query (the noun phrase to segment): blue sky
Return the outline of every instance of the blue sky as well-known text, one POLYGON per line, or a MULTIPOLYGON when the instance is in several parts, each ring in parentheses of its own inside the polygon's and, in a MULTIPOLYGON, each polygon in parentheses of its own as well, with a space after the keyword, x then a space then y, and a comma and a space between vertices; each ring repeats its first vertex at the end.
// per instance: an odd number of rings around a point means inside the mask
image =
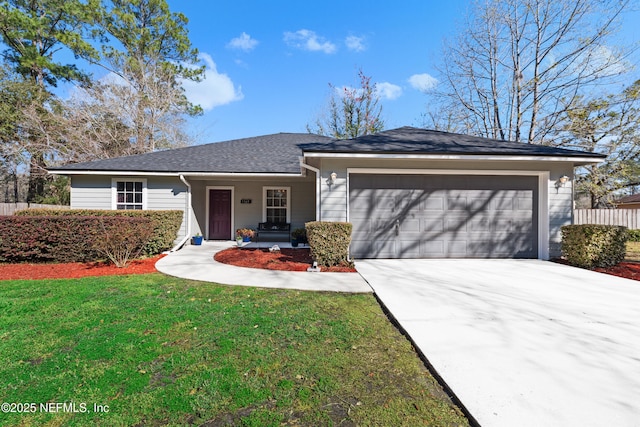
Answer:
MULTIPOLYGON (((189 121, 189 131, 197 144, 283 132, 306 132, 306 125, 313 122, 325 110, 330 94, 329 82, 337 87, 358 87, 357 71, 361 68, 366 76, 370 76, 380 91, 383 118, 387 129, 405 126, 422 126, 427 99, 423 91, 435 85, 443 40, 455 38, 472 0, 351 0, 235 0, 167 0, 172 11, 184 13, 189 20, 188 27, 191 44, 200 51, 202 63, 207 67, 205 81, 186 85, 187 94, 191 101, 200 104, 205 110, 205 115, 189 121)), ((640 9, 624 16, 617 42, 640 45, 640 9)), ((637 68, 640 64, 638 50, 632 59, 637 68)), ((100 78, 103 71, 94 66, 95 77, 100 78)), ((71 89, 64 84, 59 91, 67 92, 71 89)))
POLYGON ((426 100, 419 88, 428 87, 436 73, 435 66, 443 38, 455 35, 456 24, 464 13, 467 3, 463 0, 429 1, 421 0, 373 1, 326 0, 320 1, 246 1, 168 0, 171 9, 185 14, 189 20, 189 36, 193 46, 198 48, 207 67, 207 79, 196 86, 187 88, 191 100, 205 107, 205 115, 192 122, 191 126, 198 143, 218 141, 281 132, 306 132, 306 124, 312 122, 322 111, 330 94, 329 83, 339 86, 357 86, 357 72, 360 67, 378 85, 387 128, 420 124, 426 100))

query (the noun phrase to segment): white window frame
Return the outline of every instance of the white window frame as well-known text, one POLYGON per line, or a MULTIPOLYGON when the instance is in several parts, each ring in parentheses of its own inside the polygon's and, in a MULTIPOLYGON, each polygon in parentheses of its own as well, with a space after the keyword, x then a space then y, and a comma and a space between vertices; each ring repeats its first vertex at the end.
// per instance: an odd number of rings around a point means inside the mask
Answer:
POLYGON ((264 186, 263 189, 263 201, 262 206, 263 204, 262 215, 262 222, 267 222, 267 190, 285 190, 287 195, 286 202, 287 206, 286 207, 286 222, 291 224, 291 187, 281 186, 264 186))
POLYGON ((148 197, 147 186, 147 178, 139 178, 119 177, 116 178, 112 178, 111 184, 112 190, 112 210, 118 210, 117 207, 118 203, 117 198, 117 182, 142 182, 142 210, 147 210, 147 201, 148 197))

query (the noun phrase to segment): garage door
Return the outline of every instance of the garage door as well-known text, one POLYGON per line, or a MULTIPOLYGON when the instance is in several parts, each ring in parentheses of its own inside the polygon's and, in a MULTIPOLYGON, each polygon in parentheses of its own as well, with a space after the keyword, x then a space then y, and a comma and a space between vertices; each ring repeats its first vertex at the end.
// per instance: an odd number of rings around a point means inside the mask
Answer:
POLYGON ((499 176, 401 175, 350 174, 349 206, 350 220, 354 226, 350 255, 355 258, 421 258, 458 257, 494 258, 536 258, 538 251, 537 244, 538 178, 534 176, 499 176))

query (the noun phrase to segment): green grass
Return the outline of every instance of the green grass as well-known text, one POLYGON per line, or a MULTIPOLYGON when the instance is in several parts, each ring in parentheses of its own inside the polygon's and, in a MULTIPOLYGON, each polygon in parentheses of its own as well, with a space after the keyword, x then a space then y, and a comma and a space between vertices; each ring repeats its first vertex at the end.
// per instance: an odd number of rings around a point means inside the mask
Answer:
POLYGON ((409 342, 388 321, 373 296, 234 287, 183 280, 157 274, 146 275, 43 281, 0 281, 0 402, 42 403, 73 402, 92 410, 94 404, 109 406, 109 413, 48 413, 12 414, 0 413, 0 425, 103 426, 158 425, 322 426, 327 425, 467 425, 467 421, 449 400, 415 354, 409 342))
POLYGON ((638 262, 640 262, 640 242, 634 242, 628 241, 626 244, 626 252, 625 261, 638 262))

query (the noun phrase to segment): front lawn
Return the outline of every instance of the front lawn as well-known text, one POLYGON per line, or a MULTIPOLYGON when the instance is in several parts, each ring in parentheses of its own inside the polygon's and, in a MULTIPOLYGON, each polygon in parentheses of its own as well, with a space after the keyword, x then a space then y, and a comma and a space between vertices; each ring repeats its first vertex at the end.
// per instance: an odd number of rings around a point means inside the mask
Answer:
POLYGON ((183 280, 157 274, 64 280, 0 281, 0 402, 38 405, 31 413, 0 413, 1 425, 184 425, 307 426, 336 425, 468 425, 458 409, 451 404, 404 337, 389 322, 373 296, 234 287, 183 280), (94 412, 94 405, 99 405, 103 412, 94 412), (40 404, 55 412, 45 413, 40 404))
POLYGON ((626 252, 625 261, 632 262, 640 262, 640 242, 636 242, 628 241, 626 244, 626 252))

